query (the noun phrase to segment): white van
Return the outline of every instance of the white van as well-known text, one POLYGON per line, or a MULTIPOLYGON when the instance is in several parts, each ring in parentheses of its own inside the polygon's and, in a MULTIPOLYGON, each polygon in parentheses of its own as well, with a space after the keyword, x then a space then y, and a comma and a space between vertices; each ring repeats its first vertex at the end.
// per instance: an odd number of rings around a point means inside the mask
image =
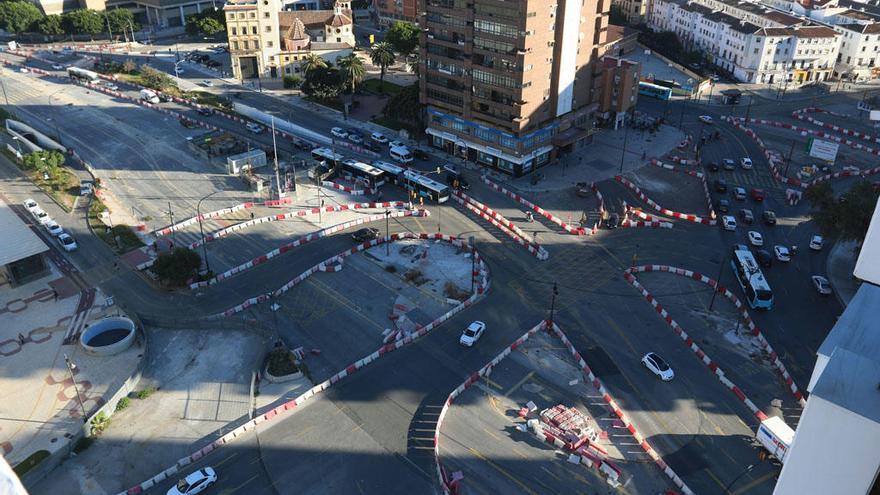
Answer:
POLYGON ((390 150, 390 154, 391 158, 401 163, 407 164, 413 161, 413 157, 410 151, 405 147, 392 147, 390 150))
POLYGON ((152 104, 159 104, 160 100, 155 92, 149 89, 140 89, 140 98, 143 100, 148 102, 152 104))

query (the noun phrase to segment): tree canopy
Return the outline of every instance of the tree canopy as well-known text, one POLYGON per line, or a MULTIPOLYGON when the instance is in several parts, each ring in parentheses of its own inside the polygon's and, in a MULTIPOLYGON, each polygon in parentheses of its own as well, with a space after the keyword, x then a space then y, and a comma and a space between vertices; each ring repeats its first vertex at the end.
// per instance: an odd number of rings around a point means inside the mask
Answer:
POLYGON ((65 34, 62 17, 59 15, 48 15, 36 22, 34 28, 42 34, 49 35, 58 35, 65 34))
POLYGON ((835 237, 845 240, 854 240, 861 244, 867 231, 876 204, 880 195, 880 190, 867 181, 860 180, 838 198, 835 198, 833 189, 830 182, 826 181, 813 186, 806 190, 805 195, 811 206, 810 215, 824 235, 835 237))
POLYGON ((104 18, 99 12, 89 9, 78 9, 62 15, 62 24, 66 33, 77 34, 89 34, 91 35, 99 33, 105 30, 105 23, 104 18))
POLYGON ((225 15, 222 10, 207 9, 199 13, 187 17, 185 28, 188 34, 195 35, 200 34, 210 36, 226 30, 225 15))
POLYGON ((173 82, 168 74, 157 70, 147 64, 143 64, 140 69, 141 80, 144 85, 150 88, 159 90, 161 91, 170 86, 173 86, 173 82))
POLYGON ((392 65, 395 60, 395 56, 392 45, 387 42, 380 42, 373 45, 370 50, 370 57, 373 64, 380 67, 380 88, 384 86, 384 77, 388 66, 392 65))
POLYGON ((337 65, 345 85, 354 93, 357 85, 363 80, 366 74, 366 70, 362 61, 358 56, 353 54, 337 59, 337 65))
POLYGON ((201 257, 195 252, 187 248, 175 248, 173 252, 160 254, 153 265, 152 269, 161 280, 175 286, 180 286, 185 284, 187 280, 197 275, 199 269, 201 265, 201 257))
POLYGON ((394 23, 385 34, 385 41, 391 44, 398 53, 405 56, 413 52, 418 47, 419 41, 419 29, 417 25, 409 22, 401 21, 395 21, 394 23))
POLYGON ((23 158, 24 166, 29 170, 38 170, 45 169, 52 173, 58 169, 64 162, 64 156, 59 152, 55 150, 46 150, 42 151, 36 151, 26 154, 23 158))
POLYGON ((419 89, 419 84, 415 83, 405 87, 391 98, 388 102, 384 110, 385 115, 399 121, 414 124, 419 124, 420 120, 419 89))
POLYGON ((329 99, 336 98, 343 89, 344 81, 340 74, 338 69, 331 67, 315 67, 306 72, 306 76, 300 88, 306 95, 321 99, 329 99))
POLYGON ((109 22, 110 28, 114 34, 126 33, 131 31, 132 28, 137 31, 141 28, 135 20, 133 15, 129 10, 121 8, 115 8, 105 12, 106 17, 109 22))
POLYGON ((43 18, 43 14, 34 4, 24 1, 8 1, 0 3, 0 28, 13 33, 18 33, 30 31, 35 24, 43 18))

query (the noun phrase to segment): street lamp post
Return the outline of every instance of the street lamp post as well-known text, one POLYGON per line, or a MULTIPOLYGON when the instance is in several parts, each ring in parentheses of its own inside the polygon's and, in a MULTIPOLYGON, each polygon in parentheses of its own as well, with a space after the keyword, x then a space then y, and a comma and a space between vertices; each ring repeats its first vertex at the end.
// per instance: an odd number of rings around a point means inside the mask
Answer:
POLYGON ((87 415, 82 398, 78 389, 78 385, 74 377, 73 370, 77 367, 69 358, 65 353, 64 358, 70 377, 74 387, 77 399, 82 411, 83 417, 83 422, 86 423, 88 419, 87 415))
POLYGON ((198 220, 205 263, 206 273, 210 273, 209 261, 208 257, 207 248, 207 244, 205 238, 203 227, 203 220, 202 216, 200 212, 200 206, 203 201, 208 198, 223 191, 219 190, 211 193, 203 197, 198 201, 197 206, 197 216, 198 220))
POLYGON ((471 275, 471 294, 473 294, 475 289, 475 280, 476 276, 475 271, 476 244, 475 236, 470 236, 468 241, 470 245, 471 249, 472 266, 471 275))
POLYGON ((749 120, 751 105, 752 105, 753 97, 752 95, 749 95, 749 102, 747 106, 746 114, 745 115, 745 119, 744 123, 748 125, 749 120))
POLYGON ((755 466, 754 464, 750 464, 745 470, 738 475, 724 488, 723 492, 725 495, 730 493, 730 490, 735 483, 737 481, 743 476, 747 474, 753 470, 755 466))
POLYGON ((554 282, 552 295, 551 298, 551 303, 550 316, 549 320, 551 327, 554 321, 555 309, 555 300, 558 294, 559 294, 558 287, 556 282, 554 282))
POLYGON ((720 282, 723 268, 727 259, 726 255, 721 261, 719 265, 719 270, 715 280, 716 280, 716 286, 711 299, 710 304, 708 308, 711 313, 713 307, 716 296, 719 291, 720 286, 720 282))
POLYGON ((390 237, 389 224, 389 220, 391 213, 387 208, 384 213, 386 226, 386 238, 385 242, 386 246, 386 256, 390 256, 390 237))
POLYGON ((620 169, 619 173, 623 175, 623 170, 625 158, 626 149, 628 137, 628 131, 629 127, 626 122, 626 117, 625 115, 624 123, 625 129, 623 145, 621 153, 620 165, 620 169))

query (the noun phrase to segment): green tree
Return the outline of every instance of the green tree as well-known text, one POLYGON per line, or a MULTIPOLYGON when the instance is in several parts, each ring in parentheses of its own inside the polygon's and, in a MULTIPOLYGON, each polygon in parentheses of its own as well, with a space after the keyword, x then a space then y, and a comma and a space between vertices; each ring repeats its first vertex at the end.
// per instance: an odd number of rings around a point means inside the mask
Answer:
POLYGON ((226 30, 225 17, 225 13, 221 10, 211 10, 209 9, 197 14, 192 15, 186 18, 185 28, 188 34, 195 35, 203 35, 210 36, 226 30))
POLYGON ((52 176, 56 175, 59 169, 64 164, 64 156, 59 152, 55 150, 44 150, 42 151, 37 151, 26 154, 23 158, 24 165, 27 170, 38 171, 45 170, 52 176))
POLYGON ((43 18, 43 14, 34 4, 24 1, 9 1, 0 3, 0 28, 13 33, 19 33, 32 30, 37 22, 43 18))
POLYGON ((350 88, 352 95, 355 91, 357 86, 364 78, 366 74, 366 70, 362 60, 353 53, 349 55, 338 59, 337 62, 344 85, 350 88))
POLYGON ((105 23, 104 18, 99 12, 89 9, 81 9, 62 14, 62 23, 66 33, 73 34, 87 34, 92 35, 103 32, 105 23))
POLYGON ((392 97, 388 102, 383 112, 386 116, 402 122, 418 125, 420 124, 419 86, 418 82, 404 88, 392 97))
POLYGON ((384 93, 384 77, 388 66, 392 65, 395 60, 395 56, 392 45, 387 42, 380 42, 373 45, 370 50, 370 57, 373 64, 380 67, 380 87, 384 93))
POLYGON ((326 100, 336 98, 342 90, 342 81, 338 69, 331 67, 317 67, 306 72, 306 76, 300 87, 304 94, 320 99, 326 100))
POLYGON ((419 42, 419 29, 417 25, 409 22, 401 21, 395 21, 394 23, 385 34, 385 41, 389 43, 394 47, 395 51, 404 56, 408 55, 414 51, 418 46, 419 42))
POLYGON ((141 28, 135 20, 133 15, 129 10, 121 8, 117 8, 105 11, 105 24, 109 23, 110 28, 114 34, 119 34, 130 33, 132 28, 136 31, 141 28))
POLYGON ((170 86, 173 86, 173 82, 168 74, 157 70, 146 64, 143 64, 140 69, 141 79, 143 85, 153 89, 162 90, 170 86))
POLYGON ((187 248, 175 248, 172 253, 164 253, 159 255, 152 268, 160 280, 168 283, 174 286, 181 286, 187 283, 187 280, 196 276, 201 265, 201 257, 195 252, 187 248))
POLYGON ((128 74, 134 74, 137 70, 137 66, 134 61, 130 59, 126 59, 124 63, 122 65, 122 71, 128 74))
POLYGON ((863 240, 869 226, 874 209, 880 195, 880 189, 875 188, 869 181, 860 180, 838 198, 835 198, 833 189, 829 181, 823 182, 806 189, 805 198, 809 201, 811 208, 810 215, 824 235, 835 237, 845 240, 854 240, 860 244, 863 240))
POLYGON ((65 34, 61 16, 52 14, 45 17, 36 22, 35 26, 36 30, 42 34, 49 35, 58 35, 65 34))
POLYGON ((315 53, 309 53, 300 63, 300 68, 308 79, 309 72, 315 69, 328 67, 327 61, 315 53))

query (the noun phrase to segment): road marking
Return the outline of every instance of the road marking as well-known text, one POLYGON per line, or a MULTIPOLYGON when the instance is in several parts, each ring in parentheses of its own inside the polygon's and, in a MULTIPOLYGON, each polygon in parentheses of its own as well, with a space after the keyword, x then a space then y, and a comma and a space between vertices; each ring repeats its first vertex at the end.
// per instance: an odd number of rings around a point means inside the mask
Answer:
POLYGON ((236 452, 237 453, 232 453, 232 454, 224 458, 218 462, 213 465, 215 466, 219 466, 223 464, 234 457, 239 454, 236 452))
POLYGON ((543 466, 541 466, 541 469, 558 481, 562 482, 562 479, 549 470, 547 467, 543 466))
POLYGON ((770 471, 764 475, 754 480, 743 486, 743 487, 732 492, 732 495, 737 495, 743 493, 745 493, 752 488, 763 483, 769 479, 775 476, 775 471, 770 471))
POLYGON ((538 495, 538 493, 532 490, 522 482, 515 477, 500 466, 499 466, 475 449, 468 447, 468 450, 474 455, 485 462, 491 467, 512 481, 526 492, 533 495, 538 495))
POLYGON ((534 369, 527 374, 518 382, 509 389, 504 395, 504 397, 507 397, 515 391, 526 382, 535 374, 534 369))
POLYGON ((486 383, 495 388, 499 390, 503 390, 503 387, 486 376, 481 377, 486 383))
POLYGON ((219 495, 223 495, 230 494, 234 493, 252 481, 256 479, 260 475, 255 475, 249 478, 239 485, 235 487, 231 488, 224 489, 219 492, 218 491, 219 495))

